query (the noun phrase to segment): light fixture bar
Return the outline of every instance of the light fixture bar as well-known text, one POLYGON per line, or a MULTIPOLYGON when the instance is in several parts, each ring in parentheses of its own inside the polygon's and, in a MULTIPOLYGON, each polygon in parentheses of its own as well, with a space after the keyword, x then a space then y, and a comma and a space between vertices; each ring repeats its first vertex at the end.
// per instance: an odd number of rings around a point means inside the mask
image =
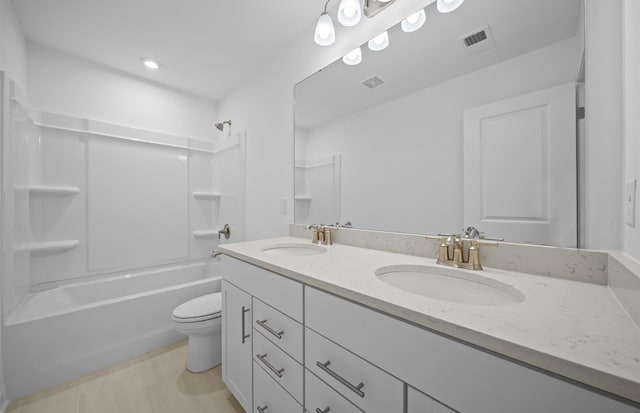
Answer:
POLYGON ((366 17, 370 18, 374 16, 383 10, 396 0, 387 0, 389 1, 381 0, 364 0, 364 4, 363 11, 366 17))

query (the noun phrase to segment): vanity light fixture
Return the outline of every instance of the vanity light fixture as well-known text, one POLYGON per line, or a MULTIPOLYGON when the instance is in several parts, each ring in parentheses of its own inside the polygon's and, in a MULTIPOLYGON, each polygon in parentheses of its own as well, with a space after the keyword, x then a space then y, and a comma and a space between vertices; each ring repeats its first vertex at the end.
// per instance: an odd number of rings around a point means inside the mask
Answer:
POLYGON ((403 31, 408 33, 413 32, 417 30, 423 26, 426 20, 425 10, 422 9, 417 12, 412 14, 406 18, 401 22, 401 27, 403 31))
POLYGON ((363 11, 366 17, 370 18, 374 16, 383 10, 396 0, 364 0, 364 4, 363 11))
POLYGON ((389 39, 388 32, 384 31, 369 41, 368 44, 369 49, 373 51, 380 51, 385 49, 389 44, 389 39))
POLYGON ((360 0, 341 0, 337 16, 338 20, 343 26, 350 27, 357 25, 361 21, 362 12, 360 0))
POLYGON ((314 39, 316 44, 323 46, 328 46, 332 45, 335 41, 335 29, 331 17, 327 11, 327 6, 330 0, 327 0, 325 4, 324 11, 319 18, 316 26, 314 39))
POLYGON ((154 71, 159 69, 160 68, 160 64, 156 61, 152 59, 148 58, 143 58, 142 60, 144 65, 147 69, 152 70, 154 71))
POLYGON ((353 66, 359 64, 362 60, 362 52, 360 47, 357 47, 357 48, 346 54, 342 59, 345 64, 353 66))
POLYGON ((464 3, 464 0, 437 0, 437 10, 442 13, 448 13, 454 11, 464 3))

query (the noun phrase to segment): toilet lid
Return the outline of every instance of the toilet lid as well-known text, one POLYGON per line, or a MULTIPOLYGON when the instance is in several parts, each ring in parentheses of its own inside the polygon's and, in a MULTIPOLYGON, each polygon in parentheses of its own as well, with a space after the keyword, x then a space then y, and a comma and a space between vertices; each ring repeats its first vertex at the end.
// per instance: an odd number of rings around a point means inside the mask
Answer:
POLYGON ((193 299, 182 304, 175 308, 173 312, 173 317, 180 319, 189 319, 202 317, 212 315, 221 312, 221 293, 215 293, 206 295, 193 299))

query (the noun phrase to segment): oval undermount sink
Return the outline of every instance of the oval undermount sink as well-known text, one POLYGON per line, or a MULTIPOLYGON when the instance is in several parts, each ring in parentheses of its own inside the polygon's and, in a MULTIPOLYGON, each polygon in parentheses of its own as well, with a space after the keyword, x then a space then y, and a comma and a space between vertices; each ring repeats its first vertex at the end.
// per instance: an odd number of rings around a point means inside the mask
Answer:
POLYGON ((312 244, 305 244, 291 243, 289 244, 281 244, 273 245, 266 247, 262 249, 263 252, 275 255, 290 256, 303 256, 318 255, 326 252, 326 248, 318 245, 312 244))
POLYGON ((378 268, 375 274, 381 281, 405 291, 427 297, 444 301, 475 305, 495 306, 519 304, 525 300, 525 296, 519 291, 513 287, 496 280, 480 275, 451 268, 414 265, 395 265, 378 268))

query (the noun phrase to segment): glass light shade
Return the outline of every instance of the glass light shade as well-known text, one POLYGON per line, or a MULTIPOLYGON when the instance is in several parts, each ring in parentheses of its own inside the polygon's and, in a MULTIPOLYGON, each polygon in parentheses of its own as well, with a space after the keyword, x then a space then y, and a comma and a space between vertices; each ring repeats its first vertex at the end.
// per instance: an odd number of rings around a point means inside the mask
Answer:
POLYGON ((464 0, 437 0, 437 8, 439 12, 444 13, 448 13, 454 11, 464 3, 464 0))
POLYGON ((321 46, 327 46, 332 45, 335 41, 335 30, 332 19, 328 13, 325 12, 321 14, 318 20, 316 27, 314 39, 316 43, 321 46))
POLYGON ((404 32, 413 32, 417 30, 423 26, 426 20, 426 15, 424 9, 422 9, 417 12, 409 16, 401 22, 401 27, 404 32))
POLYGON ((389 37, 387 31, 384 31, 384 32, 378 35, 369 41, 368 44, 369 49, 373 51, 380 51, 386 48, 389 44, 389 37))
POLYGON ((341 0, 339 7, 338 14, 338 21, 344 26, 350 27, 354 26, 360 22, 362 14, 362 8, 359 0, 341 0))
POLYGON ((358 47, 357 48, 353 50, 344 56, 343 57, 343 62, 348 65, 355 65, 359 64, 362 60, 362 54, 361 49, 362 48, 358 47))

